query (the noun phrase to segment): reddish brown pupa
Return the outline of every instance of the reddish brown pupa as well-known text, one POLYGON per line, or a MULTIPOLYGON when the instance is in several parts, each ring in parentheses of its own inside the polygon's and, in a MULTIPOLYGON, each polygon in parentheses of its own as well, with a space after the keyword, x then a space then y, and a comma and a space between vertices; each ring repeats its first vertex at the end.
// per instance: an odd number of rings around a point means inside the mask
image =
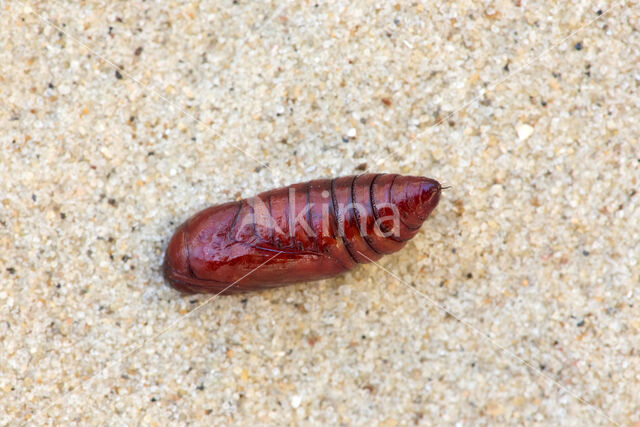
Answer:
POLYGON ((358 264, 378 260, 381 256, 398 251, 415 235, 422 224, 438 203, 442 187, 437 181, 428 178, 390 174, 364 174, 364 175, 315 180, 265 192, 249 199, 212 206, 196 214, 180 226, 169 243, 164 262, 164 275, 174 287, 184 292, 204 292, 229 294, 276 287, 291 283, 323 279, 348 271, 358 264))

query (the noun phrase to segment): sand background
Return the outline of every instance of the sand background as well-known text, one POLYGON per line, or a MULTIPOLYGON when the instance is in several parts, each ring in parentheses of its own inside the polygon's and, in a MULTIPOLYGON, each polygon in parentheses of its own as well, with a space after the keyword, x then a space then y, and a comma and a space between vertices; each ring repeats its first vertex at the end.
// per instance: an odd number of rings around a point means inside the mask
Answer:
POLYGON ((442 425, 550 423, 556 425, 614 424, 640 426, 640 8, 635 2, 456 1, 452 2, 334 1, 222 2, 1 2, 0 15, 0 424, 246 424, 442 425), (333 280, 232 297, 182 296, 164 283, 160 269, 164 249, 176 226, 201 208, 298 181, 358 173, 363 170, 426 175, 451 186, 421 232, 402 252, 333 280))

